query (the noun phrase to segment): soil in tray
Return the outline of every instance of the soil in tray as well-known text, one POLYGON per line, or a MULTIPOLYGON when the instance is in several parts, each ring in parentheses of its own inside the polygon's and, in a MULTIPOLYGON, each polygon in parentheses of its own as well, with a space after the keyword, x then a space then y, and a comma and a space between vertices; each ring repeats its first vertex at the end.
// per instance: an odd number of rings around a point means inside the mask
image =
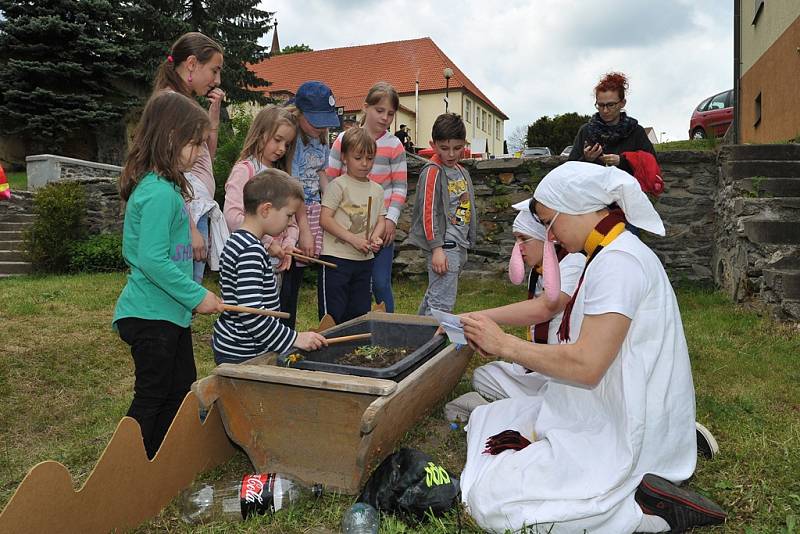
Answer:
POLYGON ((363 345, 348 353, 336 359, 334 363, 344 365, 373 368, 386 368, 391 366, 405 358, 416 349, 409 347, 387 347, 372 345, 363 345))

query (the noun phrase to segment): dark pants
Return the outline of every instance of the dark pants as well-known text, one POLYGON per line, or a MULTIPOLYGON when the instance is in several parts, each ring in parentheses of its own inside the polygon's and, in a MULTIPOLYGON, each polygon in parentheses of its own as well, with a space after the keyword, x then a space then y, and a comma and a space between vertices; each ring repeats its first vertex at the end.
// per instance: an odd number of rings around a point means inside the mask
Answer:
POLYGON ((280 305, 280 310, 290 314, 289 319, 279 319, 282 323, 290 328, 295 329, 296 323, 296 316, 298 299, 300 287, 305 267, 298 267, 295 260, 293 260, 290 268, 283 272, 282 284, 279 295, 280 305))
POLYGON ((127 415, 134 418, 140 425, 145 448, 148 458, 152 458, 156 453, 180 405, 196 378, 196 373, 190 328, 178 326, 168 321, 125 318, 116 322, 121 339, 131 346, 131 352, 135 366, 134 396, 127 415))
POLYGON ((373 259, 361 261, 345 259, 322 255, 320 259, 337 264, 337 269, 328 268, 323 266, 319 271, 317 288, 318 292, 318 311, 320 320, 325 314, 331 315, 336 323, 339 324, 369 312, 371 308, 371 286, 373 263, 373 259))

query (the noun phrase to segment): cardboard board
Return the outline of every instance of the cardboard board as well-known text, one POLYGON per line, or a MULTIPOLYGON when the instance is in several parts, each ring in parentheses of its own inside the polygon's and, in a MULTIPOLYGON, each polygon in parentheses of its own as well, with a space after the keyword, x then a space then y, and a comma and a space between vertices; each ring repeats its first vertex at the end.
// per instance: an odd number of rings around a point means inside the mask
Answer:
POLYGON ((29 471, 0 515, 0 534, 36 532, 58 532, 105 533, 115 529, 128 530, 155 516, 199 474, 225 462, 234 455, 235 449, 227 438, 217 408, 213 407, 202 424, 199 419, 197 398, 191 391, 185 398, 158 452, 151 462, 147 459, 138 423, 132 418, 124 417, 118 425, 109 443, 83 486, 76 492, 70 472, 59 462, 46 461, 36 465, 29 471))

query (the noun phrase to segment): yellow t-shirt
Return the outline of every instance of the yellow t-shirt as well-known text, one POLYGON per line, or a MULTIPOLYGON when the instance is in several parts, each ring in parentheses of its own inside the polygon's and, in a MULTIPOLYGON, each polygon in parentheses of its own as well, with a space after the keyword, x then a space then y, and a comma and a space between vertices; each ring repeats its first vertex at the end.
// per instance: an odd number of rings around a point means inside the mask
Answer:
MULTIPOLYGON (((387 214, 384 202, 384 188, 373 181, 360 181, 350 176, 345 174, 330 182, 322 198, 322 206, 332 209, 334 213, 334 220, 344 228, 355 234, 365 235, 367 228, 367 210, 370 196, 372 197, 371 212, 369 216, 369 228, 371 234, 379 219, 387 214)), ((374 255, 371 251, 365 254, 357 250, 349 244, 326 232, 323 236, 322 254, 340 258, 359 261, 371 259, 374 255)))

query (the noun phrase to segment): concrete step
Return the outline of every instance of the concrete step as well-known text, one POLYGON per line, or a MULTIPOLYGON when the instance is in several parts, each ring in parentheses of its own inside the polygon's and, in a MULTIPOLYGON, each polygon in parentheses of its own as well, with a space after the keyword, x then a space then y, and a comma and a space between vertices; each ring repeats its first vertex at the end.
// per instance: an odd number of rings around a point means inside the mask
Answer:
POLYGON ((0 274, 24 274, 32 272, 32 264, 28 262, 18 261, 0 261, 0 274))
POLYGON ((5 241, 15 241, 24 239, 24 232, 20 230, 8 230, 0 229, 0 242, 5 241))
POLYGON ((793 178, 800 177, 800 161, 766 160, 757 161, 749 160, 732 160, 726 162, 723 167, 726 176, 732 179, 750 178, 757 177, 776 177, 793 178))
POLYGON ((737 160, 800 160, 800 144, 756 144, 752 145, 733 145, 727 148, 723 151, 730 159, 737 160))
POLYGON ((0 213, 0 221, 5 222, 18 222, 31 224, 36 221, 36 215, 29 213, 0 213))
POLYGON ((787 270, 783 270, 763 269, 763 284, 782 296, 782 300, 788 299, 793 300, 800 300, 800 270, 795 269, 787 270))
POLYGON ((18 250, 8 250, 0 249, 0 261, 22 262, 26 261, 26 257, 24 251, 18 250))
POLYGON ((747 237, 751 242, 761 244, 800 244, 800 222, 796 221, 777 221, 749 220, 744 223, 744 231, 747 237))
POLYGON ((768 178, 747 178, 741 179, 736 182, 736 188, 741 191, 745 191, 758 196, 771 197, 800 197, 800 177, 774 177, 768 178))
POLYGON ((5 250, 9 250, 20 251, 24 249, 24 240, 0 240, 0 249, 5 250))
POLYGON ((19 222, 15 221, 11 222, 3 220, 0 220, 0 231, 24 231, 32 226, 32 223, 24 222, 19 222))

